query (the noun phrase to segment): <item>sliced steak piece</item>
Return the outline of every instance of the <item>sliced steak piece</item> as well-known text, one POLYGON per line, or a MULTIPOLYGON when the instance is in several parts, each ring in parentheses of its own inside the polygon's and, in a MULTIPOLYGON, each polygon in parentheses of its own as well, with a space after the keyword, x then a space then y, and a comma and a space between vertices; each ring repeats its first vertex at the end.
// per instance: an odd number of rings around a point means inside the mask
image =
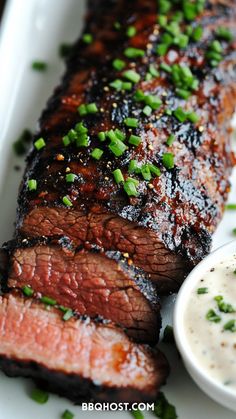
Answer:
MULTIPOLYGON (((164 56, 156 54, 156 47, 161 44, 165 29, 157 24, 157 2, 153 0, 138 0, 134 3, 123 0, 107 0, 100 3, 101 9, 90 2, 90 13, 85 32, 92 34, 93 42, 87 44, 80 40, 76 45, 67 64, 67 70, 61 85, 55 92, 41 118, 39 130, 35 139, 43 136, 46 146, 39 150, 33 149, 28 159, 28 163, 19 198, 17 233, 27 235, 54 234, 56 229, 74 239, 77 244, 85 240, 100 244, 110 250, 128 251, 135 264, 144 269, 157 283, 162 292, 175 291, 191 268, 209 252, 212 234, 221 218, 229 189, 229 177, 234 161, 230 145, 230 123, 236 103, 236 44, 234 40, 236 33, 236 3, 225 0, 211 0, 206 2, 205 8, 196 18, 197 24, 203 28, 201 39, 195 40, 188 38, 188 46, 181 48, 172 43, 164 56), (137 196, 127 196, 122 183, 116 184, 113 174, 114 169, 120 169, 125 181, 131 176, 138 181, 137 196), (78 134, 69 130, 75 128, 77 123, 83 123, 88 135, 87 148, 75 142, 63 143, 62 138, 69 133, 72 139, 78 134), (115 156, 109 147, 115 129, 124 132, 127 148, 121 156, 115 156), (133 99, 137 90, 146 97, 151 95, 160 99, 160 106, 147 117, 143 111, 145 103, 133 99), (116 79, 125 81, 125 70, 136 71, 129 90, 124 91, 110 84, 116 79), (186 92, 176 75, 181 65, 195 89, 186 92), (80 116, 77 109, 81 104, 96 104, 97 112, 80 116), (160 169, 160 176, 143 175, 146 165, 153 164, 160 169), (230 29, 234 38, 223 39, 216 33, 221 26, 230 29), (132 38, 126 37, 126 29, 131 23, 136 27, 136 33, 132 38), (29 191, 27 184, 29 179, 37 179, 37 191, 29 191), (130 134, 138 136, 141 140, 137 148, 129 143, 130 134), (125 62, 124 70, 118 71, 113 62, 117 58, 125 62), (134 159, 140 169, 134 173, 130 173, 129 162, 134 159), (96 147, 104 152, 98 161, 91 154, 96 147), (62 201, 65 196, 69 198, 73 207, 68 210, 62 201), (136 118, 135 127, 127 127, 126 118, 136 118), (66 182, 65 177, 69 173, 77 175, 74 182, 66 182), (99 132, 110 132, 104 141, 99 141, 99 132), (215 67, 208 58, 213 55, 219 57, 215 67), (166 142, 171 133, 176 138, 172 144, 166 142), (118 21, 121 25, 122 30, 116 30, 113 25, 118 21), (175 164, 165 163, 166 153, 175 164), (154 76, 149 74, 150 65, 154 66, 154 76), (186 102, 180 94, 189 96, 186 102), (222 52, 215 55, 214 47, 222 52), (181 109, 187 113, 180 116, 181 109)), ((171 2, 170 16, 181 9, 182 3, 171 2)), ((179 29, 183 35, 188 28, 189 22, 186 18, 179 29)))
POLYGON ((101 316, 114 322, 126 329, 129 336, 140 342, 157 343, 161 324, 160 315, 160 306, 155 286, 149 281, 139 269, 129 266, 129 262, 118 252, 109 251, 104 253, 98 250, 91 250, 81 249, 75 252, 64 238, 58 242, 47 244, 44 240, 39 241, 11 243, 10 249, 16 246, 16 250, 13 250, 8 263, 10 267, 8 274, 8 288, 21 288, 28 285, 36 292, 54 299, 59 304, 72 309, 82 315, 87 315, 91 317, 101 316))
POLYGON ((43 304, 11 294, 0 298, 0 366, 9 375, 19 375, 33 378, 37 380, 43 380, 50 389, 77 402, 91 399, 98 400, 130 402, 155 400, 160 386, 164 382, 168 373, 167 361, 159 351, 152 350, 144 346, 132 343, 126 335, 119 329, 110 324, 97 323, 90 320, 83 320, 72 318, 66 322, 62 321, 61 314, 55 309, 47 310, 43 304))

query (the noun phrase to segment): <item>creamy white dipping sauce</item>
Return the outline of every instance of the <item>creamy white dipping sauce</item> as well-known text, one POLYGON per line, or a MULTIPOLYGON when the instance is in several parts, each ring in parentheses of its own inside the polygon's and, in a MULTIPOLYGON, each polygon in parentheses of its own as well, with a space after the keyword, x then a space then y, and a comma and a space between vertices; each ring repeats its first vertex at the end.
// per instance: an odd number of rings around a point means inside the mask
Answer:
POLYGON ((187 339, 198 362, 208 373, 213 378, 223 385, 228 386, 236 393, 236 254, 230 258, 218 263, 201 278, 189 297, 184 314, 184 323, 187 339))

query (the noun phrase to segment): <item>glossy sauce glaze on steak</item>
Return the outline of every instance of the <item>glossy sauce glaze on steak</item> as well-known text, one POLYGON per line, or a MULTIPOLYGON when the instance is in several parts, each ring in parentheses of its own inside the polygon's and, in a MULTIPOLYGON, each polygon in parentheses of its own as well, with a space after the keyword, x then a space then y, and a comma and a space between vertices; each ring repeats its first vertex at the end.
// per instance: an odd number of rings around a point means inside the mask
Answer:
POLYGON ((101 316, 112 321, 126 329, 128 335, 140 342, 154 343, 158 341, 160 326, 160 306, 158 297, 155 287, 139 269, 135 268, 118 252, 102 252, 97 249, 73 249, 67 239, 57 240, 38 240, 11 242, 7 249, 9 256, 7 264, 10 268, 5 276, 8 277, 7 285, 9 289, 16 288, 22 289, 26 286, 30 286, 36 295, 49 296, 60 305, 67 307, 82 315, 87 315, 91 317, 101 316))
POLYGON ((100 321, 94 322, 88 319, 83 320, 72 318, 66 322, 62 321, 61 314, 54 308, 47 310, 43 304, 11 294, 0 298, 0 366, 10 376, 20 375, 33 378, 48 388, 66 396, 76 402, 90 400, 124 401, 131 402, 143 400, 147 401, 155 399, 160 385, 165 378, 168 367, 165 358, 159 351, 150 349, 145 346, 132 343, 123 332, 111 324, 107 324, 100 321))
POLYGON ((12 293, 2 298, 0 308, 0 348, 2 368, 10 374, 18 374, 46 380, 49 387, 77 401, 90 398, 110 400, 110 389, 115 400, 153 400, 169 372, 166 362, 160 353, 133 343, 118 326, 83 322, 70 317, 76 312, 106 316, 127 329, 136 339, 154 342, 160 328, 158 300, 155 287, 164 294, 176 291, 190 270, 210 249, 211 237, 222 215, 229 188, 229 177, 234 161, 230 146, 230 122, 236 102, 236 3, 225 0, 168 1, 144 0, 94 0, 89 2, 89 12, 83 36, 73 48, 67 63, 67 70, 61 84, 55 91, 42 115, 19 194, 15 242, 10 251, 9 277, 3 272, 3 290, 6 282, 12 293), (70 248, 53 243, 55 236, 59 241, 67 238, 70 248), (111 305, 114 286, 120 295, 111 305), (105 284, 105 291, 97 286, 97 282, 105 284), (90 298, 85 297, 87 283, 90 298), (62 318, 57 310, 66 311, 62 318), (140 269, 145 273, 140 282, 140 269), (30 320, 33 333, 28 333, 30 320), (53 336, 49 349, 48 336, 53 336), (22 299, 22 291, 30 298, 22 299))

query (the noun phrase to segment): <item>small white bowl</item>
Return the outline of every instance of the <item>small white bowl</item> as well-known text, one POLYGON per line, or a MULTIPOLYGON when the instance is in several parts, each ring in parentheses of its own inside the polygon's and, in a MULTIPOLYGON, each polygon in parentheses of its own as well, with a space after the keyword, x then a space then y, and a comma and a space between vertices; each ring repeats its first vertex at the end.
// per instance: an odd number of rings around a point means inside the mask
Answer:
POLYGON ((236 395, 234 391, 220 383, 213 378, 209 374, 193 354, 191 346, 186 336, 186 332, 184 324, 184 315, 189 296, 203 275, 211 268, 218 264, 222 260, 226 259, 235 254, 236 250, 236 240, 219 248, 213 252, 197 265, 189 275, 183 284, 180 290, 175 304, 173 321, 174 325, 174 334, 177 346, 181 355, 186 368, 193 379, 200 388, 209 396, 217 402, 230 409, 236 411, 236 395))

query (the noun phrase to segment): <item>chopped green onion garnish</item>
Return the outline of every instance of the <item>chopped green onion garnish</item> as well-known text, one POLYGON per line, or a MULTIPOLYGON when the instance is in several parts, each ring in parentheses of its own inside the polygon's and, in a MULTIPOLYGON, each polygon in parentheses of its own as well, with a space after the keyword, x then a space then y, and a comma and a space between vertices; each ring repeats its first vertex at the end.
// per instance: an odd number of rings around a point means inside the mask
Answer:
POLYGON ((122 86, 123 84, 122 80, 118 79, 114 80, 113 82, 109 83, 109 86, 112 87, 117 90, 122 90, 122 86))
POLYGON ((154 77, 159 77, 159 73, 155 67, 155 66, 151 64, 149 67, 149 73, 154 77))
POLYGON ((74 315, 72 310, 71 309, 67 309, 65 313, 62 318, 63 318, 64 321, 68 321, 69 319, 73 317, 73 315, 74 315))
POLYGON ((65 410, 62 415, 61 418, 62 419, 72 419, 74 418, 74 414, 70 411, 69 410, 65 410))
POLYGON ((144 180, 149 181, 150 181, 152 177, 149 166, 148 164, 143 164, 145 165, 142 165, 141 169, 141 173, 144 179, 144 180))
POLYGON ((79 147, 88 147, 89 143, 89 137, 86 135, 88 134, 84 134, 82 135, 78 138, 76 140, 76 146, 79 147))
POLYGON ((187 100, 191 95, 191 92, 187 90, 181 88, 177 88, 176 90, 176 94, 183 99, 187 100))
POLYGON ((150 116, 152 112, 152 108, 150 106, 146 105, 143 109, 143 113, 147 116, 150 116))
POLYGON ((73 183, 77 177, 77 175, 72 173, 68 173, 67 175, 66 173, 66 182, 69 183, 73 183))
POLYGON ((61 417, 61 419, 72 419, 74 418, 74 414, 70 411, 69 410, 65 410, 61 417))
POLYGON ((129 141, 129 145, 130 144, 137 146, 141 143, 141 137, 137 136, 132 134, 130 137, 128 143, 129 141))
POLYGON ((219 41, 218 40, 214 40, 209 46, 209 49, 218 53, 222 53, 223 49, 219 41))
POLYGON ((162 27, 165 27, 167 23, 167 16, 165 15, 159 15, 157 19, 158 24, 162 27))
POLYGON ((31 287, 27 286, 23 286, 22 288, 22 292, 28 297, 31 297, 34 293, 34 291, 31 287))
POLYGON ((228 203, 230 204, 226 204, 225 207, 226 210, 236 210, 236 202, 235 204, 233 203, 228 203))
POLYGON ((228 313, 234 313, 235 311, 235 310, 231 304, 225 303, 222 296, 217 296, 213 299, 217 302, 218 307, 221 312, 228 313))
POLYGON ((166 143, 168 146, 171 146, 175 140, 175 135, 174 134, 170 134, 170 135, 167 140, 166 143))
POLYGON ((141 77, 140 76, 136 71, 132 70, 128 70, 123 73, 123 75, 124 77, 133 83, 137 83, 139 82, 141 77))
POLYGON ((98 109, 96 104, 95 103, 91 103, 89 104, 83 104, 78 107, 78 111, 80 115, 80 116, 84 116, 88 114, 94 114, 98 112, 98 109))
POLYGON ((32 399, 36 402, 40 404, 44 404, 48 401, 49 397, 48 393, 44 391, 37 388, 36 388, 32 390, 31 395, 31 399, 32 399))
POLYGON ((62 139, 62 141, 65 147, 69 146, 70 142, 70 139, 68 135, 65 135, 62 139))
POLYGON ((144 419, 144 416, 141 410, 137 409, 138 410, 131 410, 130 412, 132 416, 136 419, 144 419))
POLYGON ((194 28, 192 33, 191 36, 192 39, 197 42, 198 41, 202 38, 203 32, 203 28, 200 26, 196 26, 198 27, 194 28))
POLYGON ((161 172, 159 168, 153 164, 149 164, 149 168, 151 173, 154 175, 159 177, 161 174, 161 172))
POLYGON ((117 169, 113 171, 113 175, 116 182, 118 184, 122 182, 124 182, 124 178, 122 173, 120 169, 117 169))
POLYGON ((76 133, 80 135, 83 134, 87 133, 88 132, 88 128, 84 126, 83 122, 80 122, 76 124, 75 129, 76 133))
POLYGON ((141 49, 132 47, 129 47, 125 49, 124 54, 127 58, 131 58, 131 59, 135 58, 142 57, 145 55, 145 51, 141 49))
POLYGON ((35 148, 39 151, 40 150, 46 146, 46 144, 43 138, 40 138, 34 142, 34 144, 35 148))
POLYGON ((67 135, 69 138, 69 140, 73 142, 77 139, 78 135, 78 134, 74 129, 70 129, 67 135))
POLYGON ((207 294, 208 292, 208 288, 204 287, 200 288, 197 289, 197 294, 201 295, 202 294, 207 294))
POLYGON ((231 41, 233 38, 233 36, 229 29, 224 27, 219 27, 216 31, 216 33, 217 37, 226 41, 231 41))
POLYGON ((217 323, 221 321, 221 317, 220 316, 216 314, 214 310, 210 309, 207 313, 206 315, 206 319, 212 322, 217 323))
POLYGON ((119 157, 126 151, 127 147, 121 140, 117 139, 116 139, 112 141, 111 142, 108 147, 116 157, 119 157))
POLYGON ((171 2, 168 0, 159 0, 158 5, 159 3, 159 8, 158 10, 160 14, 166 14, 171 8, 171 2))
POLYGON ((133 173, 136 172, 137 167, 138 169, 138 164, 136 160, 132 160, 129 162, 129 166, 128 169, 129 173, 133 173))
POLYGON ((41 302, 47 305, 49 305, 53 306, 57 304, 56 300, 53 299, 49 297, 45 296, 43 296, 40 300, 41 302))
POLYGON ((64 204, 65 205, 68 207, 74 206, 73 205, 71 201, 68 196, 64 196, 62 199, 62 201, 64 204))
POLYGON ((225 330, 229 331, 234 332, 236 331, 235 320, 233 319, 231 320, 229 320, 224 326, 224 330, 225 330))
POLYGON ((91 155, 94 159, 99 160, 100 160, 100 159, 102 156, 104 152, 104 151, 98 148, 95 148, 91 153, 91 155))
MULTIPOLYGON (((167 52, 168 48, 168 44, 160 43, 161 44, 157 45, 156 49, 156 53, 161 56, 164 56, 167 52)), ((163 69, 164 71, 164 68, 163 69)))
POLYGON ((42 61, 34 61, 32 64, 32 69, 38 71, 44 71, 46 70, 48 66, 46 65, 48 64, 42 61))
POLYGON ((31 180, 28 180, 28 189, 31 191, 35 191, 37 188, 37 180, 33 179, 29 179, 31 180))
POLYGON ((200 118, 199 117, 196 113, 192 111, 193 112, 191 112, 187 114, 187 118, 190 122, 194 123, 198 122, 200 118))
POLYGON ((236 235, 236 229, 235 227, 232 231, 233 234, 236 235))
POLYGON ((180 107, 176 109, 173 112, 174 116, 181 122, 185 122, 187 119, 187 115, 185 111, 181 108, 180 107))
POLYGON ((115 132, 116 138, 122 141, 124 141, 126 137, 126 136, 121 130, 117 129, 115 129, 115 132))
POLYGON ((124 61, 120 59, 117 59, 113 60, 112 64, 114 69, 117 69, 115 70, 120 71, 124 69, 125 65, 126 65, 124 61))
POLYGON ((171 153, 164 153, 162 157, 162 161, 163 165, 166 169, 172 169, 174 166, 174 155, 171 153))
POLYGON ((84 34, 82 38, 83 42, 87 44, 91 44, 93 41, 93 36, 91 34, 87 33, 85 34, 84 34))
POLYGON ((130 26, 127 28, 126 35, 131 38, 132 37, 136 35, 136 31, 137 32, 135 27, 134 26, 130 26))
POLYGON ((134 179, 130 178, 129 177, 125 183, 124 181, 124 189, 128 196, 138 196, 138 192, 136 188, 138 181, 134 179))
POLYGON ((171 73, 172 71, 171 67, 167 64, 165 63, 161 63, 160 65, 160 69, 168 73, 171 73))
POLYGON ((78 107, 78 111, 80 115, 80 116, 84 116, 88 114, 87 113, 86 105, 82 104, 78 107))
POLYGON ((124 123, 127 127, 137 128, 138 126, 138 120, 137 118, 133 118, 127 117, 129 118, 125 118, 124 123))
POLYGON ((102 142, 106 140, 106 133, 104 132, 99 132, 98 135, 98 139, 102 142))

